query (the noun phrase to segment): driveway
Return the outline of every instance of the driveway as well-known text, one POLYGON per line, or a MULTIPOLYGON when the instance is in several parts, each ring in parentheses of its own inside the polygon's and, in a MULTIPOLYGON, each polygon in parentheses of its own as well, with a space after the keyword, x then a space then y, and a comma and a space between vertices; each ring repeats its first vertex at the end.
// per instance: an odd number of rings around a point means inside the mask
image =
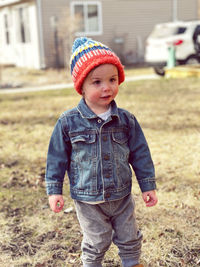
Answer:
MULTIPOLYGON (((73 83, 62 83, 58 84, 52 84, 43 86, 33 87, 20 88, 12 89, 14 88, 8 89, 0 89, 0 94, 9 94, 16 93, 33 92, 42 91, 55 90, 59 90, 63 89, 72 88, 73 87, 73 83)), ((145 75, 141 75, 129 77, 126 77, 125 82, 135 81, 144 80, 148 80, 157 79, 161 78, 157 75, 155 74, 149 74, 145 75)))

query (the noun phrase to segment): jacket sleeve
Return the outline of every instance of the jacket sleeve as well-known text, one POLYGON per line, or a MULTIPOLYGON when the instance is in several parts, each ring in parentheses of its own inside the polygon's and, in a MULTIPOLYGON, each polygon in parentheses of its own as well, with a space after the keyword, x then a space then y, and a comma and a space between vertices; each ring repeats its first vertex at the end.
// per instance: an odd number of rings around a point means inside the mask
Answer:
POLYGON ((69 139, 63 132, 60 118, 56 124, 51 137, 49 145, 47 157, 46 172, 45 178, 46 186, 46 190, 48 195, 62 194, 63 183, 64 179, 65 173, 68 168, 70 160, 71 147, 69 139))
POLYGON ((141 190, 143 192, 150 191, 156 189, 155 174, 154 164, 153 163, 148 145, 142 130, 138 122, 134 116, 132 114, 130 122, 129 143, 130 151, 129 162, 131 165, 134 171, 141 190))

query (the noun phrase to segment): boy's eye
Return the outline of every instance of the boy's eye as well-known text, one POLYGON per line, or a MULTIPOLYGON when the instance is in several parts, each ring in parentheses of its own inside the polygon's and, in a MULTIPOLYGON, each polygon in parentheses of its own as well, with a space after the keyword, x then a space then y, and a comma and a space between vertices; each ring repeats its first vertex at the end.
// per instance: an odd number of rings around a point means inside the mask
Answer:
POLYGON ((100 80, 95 80, 93 83, 97 85, 100 84, 100 80))
POLYGON ((114 78, 111 78, 110 81, 112 82, 114 82, 118 79, 114 78))

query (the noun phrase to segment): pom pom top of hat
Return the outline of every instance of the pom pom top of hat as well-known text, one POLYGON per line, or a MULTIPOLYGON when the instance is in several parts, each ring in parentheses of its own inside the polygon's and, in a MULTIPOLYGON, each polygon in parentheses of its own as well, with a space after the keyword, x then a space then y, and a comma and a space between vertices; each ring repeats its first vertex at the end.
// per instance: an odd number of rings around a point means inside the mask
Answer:
POLYGON ((74 42, 72 49, 72 54, 70 62, 71 66, 71 73, 73 73, 74 68, 76 64, 81 59, 82 59, 84 63, 87 59, 89 59, 94 56, 99 55, 106 55, 106 54, 110 55, 112 54, 112 50, 106 46, 101 43, 85 37, 80 37, 82 38, 77 38, 74 42))

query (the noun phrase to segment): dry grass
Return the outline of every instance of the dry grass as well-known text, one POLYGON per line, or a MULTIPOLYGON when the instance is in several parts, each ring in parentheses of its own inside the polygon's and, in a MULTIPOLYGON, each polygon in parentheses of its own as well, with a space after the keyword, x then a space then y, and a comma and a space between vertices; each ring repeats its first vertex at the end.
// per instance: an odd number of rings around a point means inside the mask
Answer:
MULTIPOLYGON (((47 85, 51 84, 63 83, 72 82, 71 78, 70 71, 65 69, 61 69, 55 70, 57 69, 39 70, 22 68, 10 67, 5 67, 2 69, 2 73, 0 79, 0 88, 3 87, 31 87, 47 85)), ((142 67, 138 68, 132 68, 130 67, 126 69, 126 76, 138 75, 147 74, 152 74, 154 69, 142 67)))
MULTIPOLYGON (((159 202, 157 206, 152 208, 146 208, 142 200, 137 183, 134 181, 133 191, 136 203, 136 212, 139 226, 142 230, 144 236, 142 262, 147 267, 165 266, 170 267, 193 267, 200 266, 200 186, 199 182, 200 170, 200 151, 199 147, 200 127, 200 97, 199 80, 191 78, 182 80, 163 80, 135 82, 122 85, 117 101, 120 106, 128 109, 134 113, 142 125, 150 146, 152 155, 156 168, 159 202)), ((45 161, 49 139, 56 119, 63 111, 77 104, 80 98, 73 90, 69 89, 61 91, 54 91, 0 96, 0 183, 1 187, 0 198, 0 226, 1 230, 0 241, 0 266, 33 266, 37 267, 48 266, 68 266, 75 267, 80 266, 80 252, 81 232, 74 212, 67 214, 54 214, 49 210, 44 185, 45 161)), ((120 263, 115 246, 111 246, 105 258, 104 266, 111 267, 119 267, 120 263)), ((64 191, 66 208, 74 205, 70 197, 68 183, 66 178, 64 191)))

